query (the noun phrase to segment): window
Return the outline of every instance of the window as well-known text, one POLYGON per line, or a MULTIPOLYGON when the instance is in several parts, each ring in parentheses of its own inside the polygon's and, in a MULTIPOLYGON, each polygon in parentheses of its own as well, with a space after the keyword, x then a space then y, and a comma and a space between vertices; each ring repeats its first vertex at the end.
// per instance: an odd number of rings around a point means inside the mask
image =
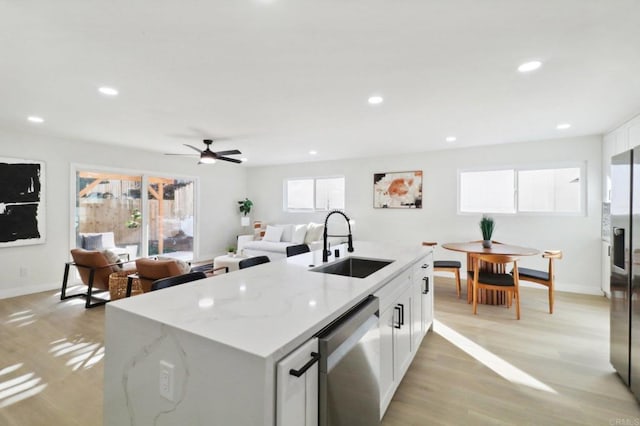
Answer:
POLYGON ((284 197, 285 199, 284 206, 285 210, 298 210, 325 211, 345 208, 345 177, 323 177, 321 178, 301 178, 289 179, 285 181, 284 197))
POLYGON ((569 167, 549 168, 530 168, 475 171, 459 171, 459 212, 464 213, 533 213, 572 214, 581 214, 584 210, 585 189, 583 176, 584 170, 583 166, 574 165, 569 167))
POLYGON ((141 256, 158 255, 166 255, 191 260, 194 255, 195 190, 196 180, 191 178, 162 177, 116 171, 75 169, 75 227, 76 247, 108 248, 120 255, 127 255, 131 260, 141 256))

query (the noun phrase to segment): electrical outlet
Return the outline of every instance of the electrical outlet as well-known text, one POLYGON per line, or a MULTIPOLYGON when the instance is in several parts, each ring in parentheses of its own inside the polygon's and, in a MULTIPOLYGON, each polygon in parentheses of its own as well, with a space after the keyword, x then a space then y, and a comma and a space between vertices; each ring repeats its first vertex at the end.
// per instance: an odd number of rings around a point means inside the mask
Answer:
POLYGON ((175 403, 174 396, 174 365, 166 361, 160 361, 159 388, 160 395, 170 401, 175 403))
POLYGON ((25 267, 23 266, 19 268, 19 274, 20 278, 26 278, 28 275, 28 269, 25 267))

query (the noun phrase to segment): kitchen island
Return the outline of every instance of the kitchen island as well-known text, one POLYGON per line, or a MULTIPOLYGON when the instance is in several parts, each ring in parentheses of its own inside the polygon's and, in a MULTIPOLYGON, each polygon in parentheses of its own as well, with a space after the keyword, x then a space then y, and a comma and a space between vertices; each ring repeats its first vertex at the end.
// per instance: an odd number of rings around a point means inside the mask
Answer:
MULTIPOLYGON (((345 247, 340 246, 341 257, 353 256, 394 261, 366 278, 356 278, 310 271, 310 265, 322 265, 321 252, 317 251, 222 275, 110 303, 106 307, 104 393, 104 425, 109 426, 158 424, 211 425, 283 425, 300 415, 292 405, 297 399, 279 378, 278 366, 300 347, 308 346, 318 332, 368 296, 374 294, 380 298, 381 413, 386 408, 432 319, 432 292, 429 287, 432 271, 432 249, 419 246, 411 247, 359 241, 355 243, 355 253, 347 253, 345 247), (396 300, 403 306, 402 318, 396 316, 396 300), (291 408, 294 414, 283 413, 291 408)), ((313 394, 313 373, 307 380, 307 389, 313 394)), ((310 411, 305 415, 313 420, 313 407, 307 407, 310 411)))

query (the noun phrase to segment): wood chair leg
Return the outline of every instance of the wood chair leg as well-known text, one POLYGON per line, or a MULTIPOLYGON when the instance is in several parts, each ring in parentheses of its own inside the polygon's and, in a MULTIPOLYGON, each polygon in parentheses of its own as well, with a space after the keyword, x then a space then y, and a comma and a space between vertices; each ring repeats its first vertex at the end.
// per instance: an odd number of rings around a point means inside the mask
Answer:
POLYGON ((472 295, 473 289, 472 280, 468 278, 467 279, 467 301, 469 305, 470 303, 471 305, 473 296, 472 295))
POLYGON ((476 315, 477 315, 477 290, 475 285, 474 285, 472 290, 473 292, 473 314, 476 315))
POLYGON ((458 300, 460 297, 461 291, 461 287, 460 274, 458 269, 455 269, 454 272, 455 277, 456 281, 456 286, 458 300))
POLYGON ((519 291, 516 289, 514 293, 515 293, 516 307, 516 314, 517 320, 520 320, 520 304, 519 291))
POLYGON ((554 301, 554 292, 553 283, 551 283, 548 290, 549 294, 548 293, 549 303, 549 313, 552 314, 553 314, 554 301))

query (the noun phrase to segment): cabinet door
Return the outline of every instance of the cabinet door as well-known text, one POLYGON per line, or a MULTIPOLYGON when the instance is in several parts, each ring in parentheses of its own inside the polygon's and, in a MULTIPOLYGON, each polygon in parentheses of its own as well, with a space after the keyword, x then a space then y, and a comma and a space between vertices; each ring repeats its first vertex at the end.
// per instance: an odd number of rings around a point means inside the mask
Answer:
POLYGON ((278 426, 317 426, 318 422, 318 362, 312 363, 312 353, 318 353, 318 339, 314 338, 304 344, 277 364, 276 391, 276 417, 278 426), (291 374, 291 370, 303 370, 306 366, 310 367, 299 377, 291 374))
POLYGON ((394 334, 394 362, 396 369, 394 372, 394 377, 402 377, 410 365, 412 358, 411 319, 412 309, 412 294, 413 288, 410 284, 399 297, 393 307, 396 318, 396 323, 393 330, 394 334))
POLYGON ((411 296, 412 304, 411 317, 412 319, 411 324, 412 346, 411 348, 412 352, 417 351, 424 335, 423 314, 423 302, 422 291, 423 287, 422 282, 416 274, 414 274, 414 279, 412 285, 412 298, 411 296))
POLYGON ((387 407, 391 400, 395 389, 394 370, 394 325, 397 325, 398 317, 393 305, 380 314, 379 322, 380 330, 380 392, 381 416, 385 412, 387 407))

